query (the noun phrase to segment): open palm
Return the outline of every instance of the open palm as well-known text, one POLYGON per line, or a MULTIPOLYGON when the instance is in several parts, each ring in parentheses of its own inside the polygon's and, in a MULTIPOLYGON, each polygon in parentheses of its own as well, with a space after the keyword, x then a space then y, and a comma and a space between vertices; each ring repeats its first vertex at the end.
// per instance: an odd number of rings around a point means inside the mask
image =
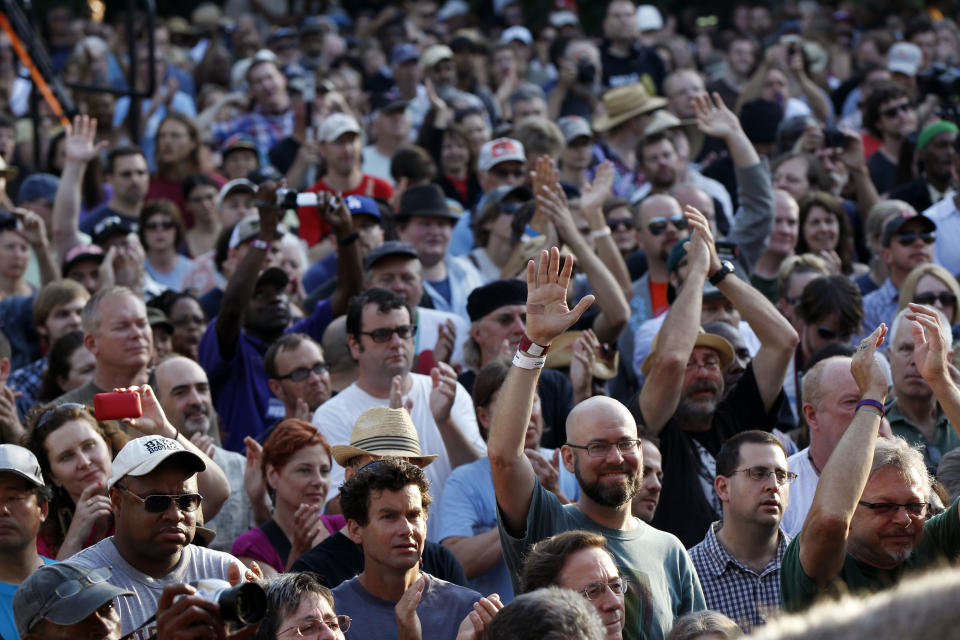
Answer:
POLYGON ((718 94, 714 93, 712 99, 706 92, 694 97, 693 108, 699 130, 707 135, 723 139, 741 129, 740 123, 737 117, 724 103, 718 94))
POLYGON ((527 273, 527 306, 526 329, 527 335, 534 343, 546 346, 576 322, 587 308, 591 305, 595 297, 591 295, 584 296, 572 310, 568 307, 566 297, 567 289, 571 276, 573 264, 572 256, 567 257, 561 270, 559 249, 553 246, 550 251, 542 251, 538 267, 531 260, 528 264, 527 273))

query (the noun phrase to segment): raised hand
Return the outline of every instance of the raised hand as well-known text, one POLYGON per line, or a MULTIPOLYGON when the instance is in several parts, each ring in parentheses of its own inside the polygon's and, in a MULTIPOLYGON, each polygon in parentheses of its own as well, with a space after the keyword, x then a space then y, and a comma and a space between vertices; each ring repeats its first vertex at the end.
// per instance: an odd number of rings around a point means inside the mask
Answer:
POLYGON ((406 409, 408 413, 412 411, 413 405, 412 399, 403 400, 403 385, 404 379, 402 375, 397 375, 392 378, 389 399, 389 408, 394 409, 406 409))
POLYGON ((739 119, 725 104, 719 94, 715 92, 711 97, 706 93, 702 93, 695 97, 692 104, 694 115, 697 121, 697 127, 703 134, 723 139, 741 132, 742 128, 739 119))
POLYGON ((112 391, 116 393, 133 392, 139 394, 140 398, 142 414, 139 418, 125 418, 121 421, 132 427, 147 435, 157 435, 177 439, 178 431, 166 418, 162 408, 150 385, 143 385, 126 388, 116 388, 112 391))
MULTIPOLYGON (((549 491, 559 496, 563 496, 559 486, 559 467, 557 455, 552 459, 548 459, 535 449, 526 448, 524 452, 527 457, 530 461, 534 470, 538 477, 542 486, 549 491)), ((555 452, 559 452, 558 448, 555 452)))
POLYGON ((339 235, 349 234, 353 230, 352 217, 344 199, 341 194, 322 193, 317 195, 322 199, 318 202, 318 208, 322 217, 334 230, 339 235))
POLYGON ((78 543, 80 549, 89 536, 92 529, 98 522, 107 518, 112 514, 112 502, 105 492, 105 487, 99 482, 90 485, 83 490, 75 506, 74 514, 68 531, 65 537, 65 543, 71 540, 78 543))
POLYGON ((949 327, 942 326, 940 315, 932 308, 910 302, 908 305, 912 313, 905 317, 912 321, 912 334, 914 342, 914 360, 921 376, 929 383, 949 375, 947 348, 949 341, 949 327))
POLYGON ((457 384, 457 373, 449 364, 440 361, 430 372, 432 387, 429 398, 430 410, 437 424, 449 421, 456 394, 457 384))
POLYGON ((426 582, 425 577, 421 575, 404 592, 394 609, 397 622, 398 640, 421 640, 421 624, 416 611, 422 597, 426 582))
POLYGON ((578 240, 582 238, 574 220, 565 196, 562 190, 552 186, 542 185, 536 193, 536 202, 538 210, 543 213, 549 222, 553 224, 556 228, 561 240, 570 245, 576 245, 578 240))
POLYGON ((589 212, 600 209, 602 214, 602 206, 604 201, 610 196, 615 174, 613 163, 609 160, 605 160, 597 166, 592 184, 588 182, 583 185, 582 194, 580 201, 585 215, 589 215, 589 212))
POLYGON ((454 322, 448 319, 445 323, 438 325, 438 337, 433 352, 435 362, 444 362, 449 364, 456 342, 457 331, 454 322))
POLYGON ((261 445, 251 437, 247 436, 244 440, 246 448, 246 463, 243 480, 244 488, 253 505, 260 505, 265 503, 267 494, 262 465, 262 456, 263 450, 261 445))
POLYGON ((300 504, 294 515, 294 530, 290 553, 288 557, 286 566, 290 567, 301 555, 329 536, 329 532, 322 520, 322 505, 314 504, 300 504))
POLYGON ((573 325, 593 302, 596 297, 591 294, 583 297, 572 310, 568 308, 567 301, 567 290, 571 277, 573 265, 573 257, 568 255, 561 270, 560 265, 560 253, 558 247, 552 247, 550 251, 542 250, 538 266, 531 259, 527 266, 527 285, 528 289, 526 333, 533 342, 542 346, 548 346, 554 339, 573 325))
POLYGON ((551 158, 545 155, 538 158, 533 172, 531 178, 534 194, 540 194, 543 188, 553 189, 558 184, 559 178, 559 174, 551 158))
POLYGON ((86 163, 94 158, 108 145, 108 141, 95 142, 97 127, 97 120, 86 115, 79 115, 74 117, 73 126, 67 125, 64 141, 64 149, 67 161, 86 163))
POLYGON ((486 636, 486 630, 487 626, 493 618, 504 606, 500 599, 498 594, 494 593, 482 598, 474 605, 474 610, 465 617, 458 629, 456 640, 483 640, 486 636))
POLYGON ((593 379, 593 368, 599 353, 600 343, 592 329, 587 329, 573 343, 573 354, 569 369, 569 376, 577 398, 590 398, 593 379))
POLYGON ((216 446, 213 437, 196 431, 190 438, 190 441, 207 456, 212 459, 216 450, 216 446))
POLYGON ((882 322, 869 336, 860 342, 853 356, 851 364, 851 370, 860 391, 862 397, 873 399, 883 402, 887 393, 887 378, 882 368, 876 360, 876 351, 884 342, 888 329, 882 322))
POLYGON ((48 244, 48 238, 45 224, 42 218, 36 213, 28 209, 20 207, 15 207, 12 212, 21 221, 21 233, 23 236, 32 247, 46 247, 48 244))
POLYGON ((687 246, 688 263, 692 272, 706 265, 706 273, 711 274, 722 267, 717 254, 713 237, 709 224, 704 215, 691 205, 686 205, 684 215, 691 227, 691 238, 687 246))

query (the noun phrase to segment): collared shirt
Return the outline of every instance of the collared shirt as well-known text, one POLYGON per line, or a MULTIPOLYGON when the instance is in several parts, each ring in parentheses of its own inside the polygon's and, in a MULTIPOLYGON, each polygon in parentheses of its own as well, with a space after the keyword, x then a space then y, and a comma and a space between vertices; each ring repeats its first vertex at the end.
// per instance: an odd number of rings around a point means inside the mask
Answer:
POLYGON ((889 327, 897 312, 899 297, 899 291, 890 278, 888 277, 880 288, 864 296, 862 300, 864 313, 863 329, 864 335, 868 335, 881 323, 886 323, 889 327))
POLYGON ((766 624, 768 616, 781 608, 780 581, 780 568, 790 537, 780 528, 776 555, 759 574, 743 564, 726 550, 715 535, 722 525, 722 520, 712 524, 702 542, 690 549, 689 553, 701 582, 708 608, 722 613, 732 619, 748 634, 754 626, 766 624))
POLYGON ((604 141, 598 141, 593 147, 591 164, 587 171, 588 177, 593 180, 597 166, 605 160, 610 160, 614 167, 614 178, 612 189, 615 196, 621 198, 627 198, 632 193, 644 185, 645 179, 641 170, 636 170, 626 165, 604 141))
POLYGON ((18 400, 18 407, 20 398, 27 402, 27 408, 32 407, 36 402, 42 386, 42 379, 43 373, 47 366, 48 360, 47 355, 25 366, 18 369, 10 374, 8 385, 17 391, 21 394, 18 400))
POLYGON ((944 198, 922 213, 933 220, 937 226, 936 240, 934 246, 934 262, 944 267, 952 274, 960 274, 960 249, 958 249, 956 240, 960 235, 960 212, 957 208, 955 198, 944 198))
POLYGON ((268 153, 271 147, 293 134, 294 122, 293 109, 288 109, 278 114, 267 114, 258 107, 251 112, 239 115, 226 121, 210 123, 210 129, 214 143, 219 147, 232 135, 240 133, 246 134, 252 137, 256 143, 261 165, 266 165, 270 164, 268 153))
POLYGON ((894 434, 904 438, 913 446, 917 447, 923 454, 926 465, 931 474, 935 474, 943 455, 960 445, 960 439, 944 412, 938 406, 938 414, 936 423, 934 427, 934 437, 932 442, 927 440, 926 436, 901 413, 896 400, 887 409, 886 414, 894 434))

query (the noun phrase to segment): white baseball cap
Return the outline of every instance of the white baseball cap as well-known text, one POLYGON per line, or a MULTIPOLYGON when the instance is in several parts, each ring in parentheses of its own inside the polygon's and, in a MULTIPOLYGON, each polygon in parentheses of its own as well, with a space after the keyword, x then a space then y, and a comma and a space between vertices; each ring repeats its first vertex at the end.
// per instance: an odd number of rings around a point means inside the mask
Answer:
POLYGON ((182 457, 184 462, 192 466, 195 472, 200 472, 206 470, 206 465, 200 456, 184 448, 180 443, 175 440, 160 436, 144 436, 129 441, 120 451, 114 459, 112 465, 112 474, 107 485, 108 489, 112 487, 125 476, 143 476, 149 474, 159 465, 172 456, 176 455, 182 457))
POLYGON ((478 169, 482 171, 488 171, 498 164, 508 161, 517 161, 522 163, 526 163, 524 148, 521 142, 512 138, 502 137, 486 142, 481 148, 478 161, 478 169))
POLYGON ((319 138, 321 142, 332 142, 336 140, 345 133, 353 133, 360 135, 362 131, 356 119, 344 113, 338 112, 325 117, 320 127, 319 138))

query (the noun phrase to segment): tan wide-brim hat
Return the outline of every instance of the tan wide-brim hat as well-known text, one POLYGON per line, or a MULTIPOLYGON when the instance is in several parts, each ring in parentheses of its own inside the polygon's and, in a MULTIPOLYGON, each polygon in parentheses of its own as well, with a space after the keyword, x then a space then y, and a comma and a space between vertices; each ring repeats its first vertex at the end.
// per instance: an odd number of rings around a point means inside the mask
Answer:
POLYGON ((659 109, 667 105, 667 99, 657 96, 651 96, 642 83, 631 83, 607 91, 602 98, 605 110, 603 114, 594 121, 593 128, 596 132, 604 132, 611 129, 633 117, 659 109))
POLYGON ((376 407, 363 412, 356 420, 349 445, 335 445, 331 447, 332 454, 337 463, 345 467, 350 460, 358 456, 369 455, 377 458, 386 457, 397 457, 406 459, 416 466, 425 467, 438 457, 434 455, 423 455, 416 429, 409 414, 406 409, 392 409, 384 407, 376 407))
MULTIPOLYGON (((573 358, 573 344, 584 333, 580 331, 568 331, 555 338, 546 357, 545 367, 550 369, 569 367, 573 358)), ((613 378, 617 373, 619 362, 619 353, 613 350, 609 358, 600 353, 595 360, 592 369, 592 374, 595 378, 606 380, 613 378)))
MULTIPOLYGON (((710 348, 716 351, 720 357, 722 369, 726 369, 731 363, 734 357, 734 351, 732 345, 724 338, 718 335, 705 332, 701 326, 694 347, 705 347, 710 348)), ((644 360, 641 366, 641 372, 644 377, 648 377, 656 354, 660 332, 658 332, 651 345, 651 351, 644 360)))

